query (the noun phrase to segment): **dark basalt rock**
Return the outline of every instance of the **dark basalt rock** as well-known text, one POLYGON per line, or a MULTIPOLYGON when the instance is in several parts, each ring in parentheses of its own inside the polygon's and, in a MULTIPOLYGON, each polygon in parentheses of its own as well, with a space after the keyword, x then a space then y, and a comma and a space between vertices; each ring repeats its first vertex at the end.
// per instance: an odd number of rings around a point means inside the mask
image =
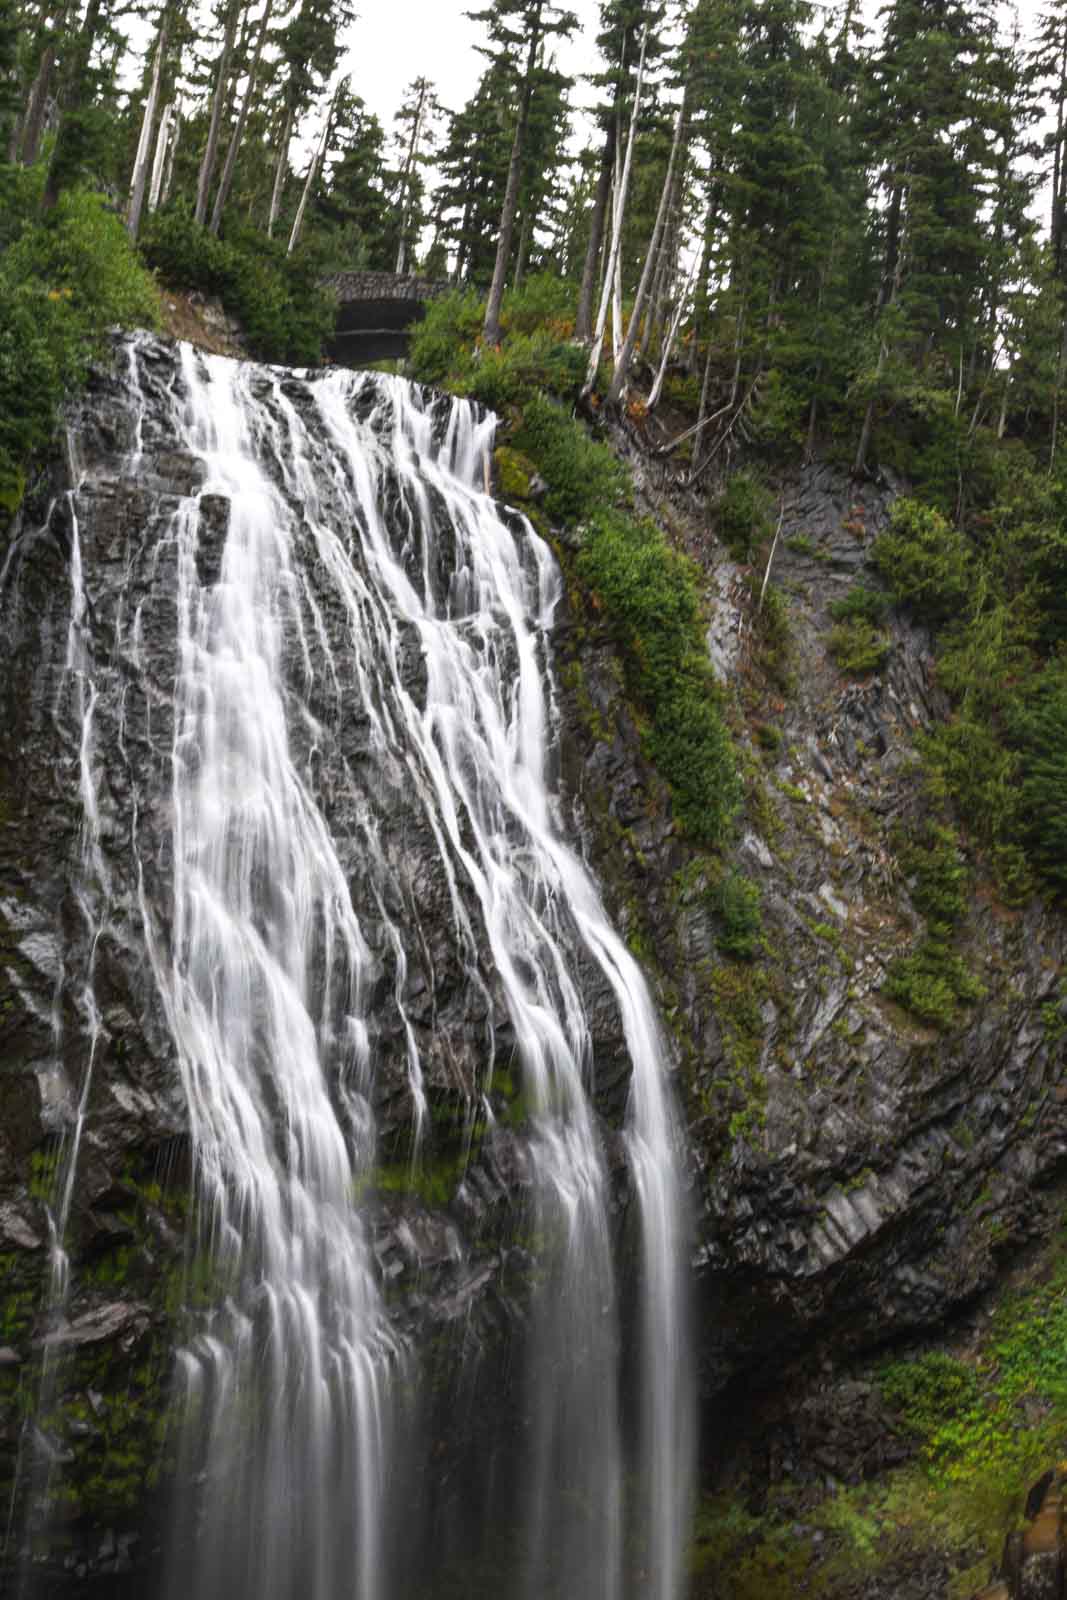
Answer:
MULTIPOLYGON (((1021 1242, 1042 1237, 1057 1220, 1067 1162, 1067 1040, 1047 1020, 1058 1004, 1067 948, 1063 920, 1039 901, 1005 909, 980 879, 962 931, 961 950, 987 991, 946 1033, 925 1027, 883 997, 886 968, 924 926, 893 848, 892 826, 911 822, 922 809, 915 736, 947 713, 928 635, 897 612, 889 613, 890 655, 881 674, 861 682, 845 679, 828 655, 829 605, 857 581, 879 588, 880 578, 865 562, 899 485, 856 486, 839 470, 816 464, 783 481, 786 514, 771 579, 789 602, 789 689, 765 676, 753 638, 753 607, 744 573, 715 542, 704 509, 671 494, 621 433, 617 443, 631 458, 645 509, 673 528, 704 569, 711 608, 709 647, 718 675, 748 708, 742 735, 753 776, 736 865, 761 888, 765 954, 750 967, 730 963, 717 947, 715 920, 684 841, 663 826, 667 797, 640 759, 636 729, 618 700, 617 679, 604 624, 577 618, 560 635, 569 727, 580 731, 565 760, 567 779, 584 807, 587 849, 604 878, 610 906, 658 972, 662 1008, 678 1041, 679 1089, 687 1109, 692 1148, 701 1379, 720 1458, 730 1459, 730 1430, 767 1427, 783 1390, 801 1403, 791 1425, 804 1433, 804 1394, 825 1358, 840 1364, 910 1334, 934 1334, 955 1311, 992 1286, 1021 1242)), ((827 1402, 847 1420, 850 1402, 827 1402)))

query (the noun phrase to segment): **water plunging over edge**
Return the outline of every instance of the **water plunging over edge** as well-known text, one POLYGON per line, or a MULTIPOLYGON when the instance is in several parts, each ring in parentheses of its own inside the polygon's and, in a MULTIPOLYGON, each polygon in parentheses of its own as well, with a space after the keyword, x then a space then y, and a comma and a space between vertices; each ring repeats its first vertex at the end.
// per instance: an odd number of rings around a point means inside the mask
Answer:
MULTIPOLYGON (((625 1455, 620 1422, 618 1304, 607 1171, 591 1093, 592 1039, 572 952, 577 937, 612 987, 633 1068, 624 1142, 638 1208, 641 1383, 636 1520, 645 1544, 641 1595, 677 1600, 682 1578, 692 1413, 680 1151, 659 1024, 641 971, 610 924, 588 871, 564 841, 545 763, 559 733, 548 636, 561 585, 550 551, 524 520, 503 517, 481 488, 495 424, 464 402, 429 399, 401 380, 335 372, 308 382, 182 348, 173 434, 206 468, 200 489, 181 498, 166 535, 176 558, 178 657, 171 767, 173 902, 168 924, 139 883, 144 940, 180 1063, 196 1157, 200 1251, 192 1275, 209 1277, 215 1304, 180 1357, 187 1415, 181 1470, 199 1489, 179 1517, 169 1593, 206 1600, 340 1600, 385 1600, 390 1587, 379 1533, 393 1482, 391 1391, 417 1358, 390 1329, 357 1199, 375 1157, 370 981, 380 958, 370 949, 315 784, 310 753, 329 743, 354 704, 368 722, 367 764, 378 787, 403 786, 433 836, 449 892, 454 938, 472 985, 486 986, 480 954, 487 943, 522 1062, 538 1230, 552 1241, 551 1271, 531 1313, 528 1369, 534 1427, 524 1466, 525 1595, 540 1600, 558 1578, 585 1599, 618 1600, 629 1591, 623 1560, 625 1455), (229 503, 218 572, 207 582, 198 567, 205 496, 229 503), (421 694, 404 681, 402 636, 414 631, 426 674, 421 694), (585 1502, 572 1533, 565 1526, 564 1492, 585 1502), (447 561, 436 543, 444 525, 454 549, 447 561)), ((387 929, 395 977, 392 999, 404 1031, 416 1155, 428 1108, 418 1038, 404 1010, 405 944, 386 908, 388 863, 365 776, 348 768, 376 917, 387 929)), ((145 407, 136 341, 128 349, 139 461, 145 407)), ((86 679, 82 773, 90 772, 93 684, 86 679)), ((87 840, 95 840, 93 790, 82 785, 87 840)))

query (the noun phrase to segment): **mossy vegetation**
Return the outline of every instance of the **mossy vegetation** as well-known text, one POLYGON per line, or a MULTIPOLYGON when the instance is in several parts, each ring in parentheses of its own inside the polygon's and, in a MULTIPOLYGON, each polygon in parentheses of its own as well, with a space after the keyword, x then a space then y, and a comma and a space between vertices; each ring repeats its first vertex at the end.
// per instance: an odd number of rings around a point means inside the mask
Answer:
POLYGON ((976 1342, 960 1352, 932 1349, 888 1361, 874 1374, 885 1406, 914 1446, 914 1460, 885 1474, 827 1490, 818 1475, 773 1483, 758 1514, 724 1494, 706 1499, 698 1514, 692 1560, 695 1595, 727 1593, 749 1600, 792 1600, 800 1593, 827 1600, 850 1592, 864 1573, 890 1572, 895 1564, 935 1555, 951 1574, 945 1600, 966 1600, 987 1581, 1000 1559, 1006 1534, 1021 1523, 1027 1490, 1043 1471, 1062 1459, 1067 1438, 1067 1234, 1060 1233, 1053 1259, 1033 1281, 1004 1295, 976 1342))
POLYGON ((862 618, 855 618, 835 625, 829 635, 828 650, 840 669, 849 676, 866 676, 881 669, 889 657, 891 646, 889 635, 862 618))
POLYGON ((903 843, 900 860, 909 878, 913 902, 927 920, 925 933, 908 952, 892 961, 884 985, 886 995, 926 1024, 945 1030, 958 1022, 961 1008, 982 998, 986 989, 956 948, 956 931, 966 911, 971 874, 964 860, 955 831, 945 824, 930 820, 919 835, 903 843))
POLYGON ((971 486, 976 502, 967 518, 951 519, 944 510, 916 499, 900 499, 894 505, 890 528, 875 541, 871 557, 897 601, 936 631, 938 678, 952 700, 952 716, 919 738, 929 788, 936 801, 949 801, 985 852, 1004 899, 1019 903, 1032 892, 1036 877, 1059 895, 1067 886, 1063 863, 1067 856, 1067 656, 1067 621, 1062 598, 1067 589, 1067 544, 1062 535, 1062 488, 1018 443, 1001 453, 987 440, 971 486))
POLYGON ((752 961, 762 945, 761 895, 759 885, 734 868, 723 874, 718 884, 708 892, 710 905, 719 922, 716 938, 720 949, 726 954, 742 961, 752 961))
POLYGON ((747 562, 755 551, 773 532, 773 496, 754 470, 745 469, 732 472, 712 508, 720 537, 736 561, 747 562))
POLYGON ((745 961, 715 965, 708 979, 715 1013, 720 1029, 729 1070, 728 1078, 718 1087, 731 1108, 727 1130, 731 1139, 754 1137, 765 1123, 767 1088, 760 1062, 765 1029, 760 1008, 768 993, 768 978, 761 967, 751 967, 745 961))
POLYGON ((37 168, 19 174, 4 190, 8 206, 2 223, 3 247, 0 251, 0 531, 21 500, 31 468, 41 463, 52 443, 59 407, 82 384, 90 361, 101 347, 110 326, 158 325, 159 291, 131 245, 120 219, 108 208, 102 195, 75 190, 64 193, 55 207, 43 216, 38 212, 43 171, 37 168))
POLYGON ((251 227, 232 223, 222 238, 196 223, 187 205, 179 202, 151 217, 140 242, 143 258, 169 286, 218 296, 226 310, 239 320, 248 351, 264 360, 301 365, 319 361, 324 340, 331 334, 337 309, 331 295, 319 286, 322 263, 306 250, 287 255, 284 244, 251 227))

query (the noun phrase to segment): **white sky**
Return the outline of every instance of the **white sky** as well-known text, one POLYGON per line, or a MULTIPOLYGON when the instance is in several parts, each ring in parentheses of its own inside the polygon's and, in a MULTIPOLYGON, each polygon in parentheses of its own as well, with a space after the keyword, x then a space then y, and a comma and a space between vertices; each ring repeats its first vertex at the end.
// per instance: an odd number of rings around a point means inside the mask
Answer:
MULTIPOLYGON (((433 81, 439 99, 451 111, 458 111, 472 95, 487 61, 475 49, 484 36, 482 28, 463 14, 468 9, 483 9, 489 0, 361 0, 360 13, 347 38, 350 48, 342 70, 349 75, 353 90, 379 118, 388 136, 407 85, 422 75, 433 81)), ((595 39, 599 10, 597 0, 566 0, 579 19, 581 31, 556 45, 558 63, 562 71, 575 74, 597 69, 595 39)), ((575 106, 582 104, 582 86, 577 86, 573 99, 575 106)))

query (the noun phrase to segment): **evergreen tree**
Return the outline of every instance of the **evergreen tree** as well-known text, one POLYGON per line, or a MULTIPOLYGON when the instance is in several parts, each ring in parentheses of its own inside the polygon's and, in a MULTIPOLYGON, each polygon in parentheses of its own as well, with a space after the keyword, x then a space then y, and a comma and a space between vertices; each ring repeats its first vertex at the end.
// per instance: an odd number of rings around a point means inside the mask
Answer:
POLYGON ((82 181, 105 181, 111 177, 115 147, 121 143, 121 130, 115 115, 118 69, 127 44, 109 0, 87 0, 84 15, 69 22, 59 44, 60 64, 56 110, 58 125, 42 197, 44 209, 53 207, 61 191, 82 181))
POLYGON ((364 101, 345 86, 337 98, 330 144, 337 152, 336 158, 329 164, 313 204, 316 225, 330 235, 332 257, 347 266, 386 270, 395 263, 396 234, 382 226, 391 209, 387 192, 388 176, 385 161, 385 134, 377 117, 367 111, 364 101))
POLYGON ((514 84, 508 60, 500 55, 490 61, 470 102, 451 117, 448 133, 438 164, 442 177, 435 198, 436 241, 440 249, 453 255, 455 276, 482 288, 488 285, 496 258, 496 225, 503 203, 510 151, 514 132, 510 104, 514 84))
POLYGON ((877 403, 901 381, 901 373, 921 374, 927 386, 950 388, 955 368, 970 359, 981 320, 982 283, 988 264, 987 200, 996 180, 995 115, 1004 65, 997 48, 994 19, 980 7, 953 0, 895 0, 888 10, 882 46, 871 63, 866 126, 885 203, 881 213, 881 280, 876 306, 877 361, 865 382, 870 394, 857 452, 856 468, 864 467, 877 403))
POLYGON ((335 71, 341 55, 340 39, 343 31, 352 22, 355 13, 349 0, 300 0, 300 4, 281 30, 279 37, 280 58, 278 73, 282 86, 278 110, 274 170, 267 226, 268 235, 272 234, 283 209, 286 183, 289 175, 289 152, 294 131, 335 71))
POLYGON ((512 247, 512 237, 519 205, 532 101, 539 79, 543 79, 542 51, 546 41, 554 36, 568 36, 577 25, 577 17, 545 0, 496 0, 484 11, 467 13, 472 19, 482 24, 496 54, 505 60, 517 82, 518 106, 499 221, 496 253, 482 333, 486 343, 495 344, 500 336, 499 316, 512 247))
POLYGON ((420 76, 409 88, 395 119, 401 158, 396 181, 396 226, 398 238, 394 270, 401 274, 417 254, 419 238, 428 219, 425 210, 426 188, 424 170, 432 160, 437 141, 436 124, 443 110, 429 79, 420 76))

